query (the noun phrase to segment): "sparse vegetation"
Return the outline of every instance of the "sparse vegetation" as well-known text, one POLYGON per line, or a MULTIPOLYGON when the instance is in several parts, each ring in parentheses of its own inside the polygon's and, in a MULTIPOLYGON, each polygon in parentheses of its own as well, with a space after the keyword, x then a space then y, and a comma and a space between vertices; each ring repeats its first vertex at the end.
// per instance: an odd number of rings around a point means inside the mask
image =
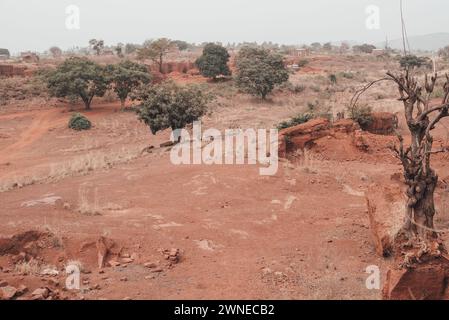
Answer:
POLYGON ((159 131, 169 128, 173 130, 183 128, 188 124, 190 124, 199 119, 204 115, 207 109, 207 105, 211 97, 195 86, 179 86, 172 83, 164 83, 147 89, 139 94, 139 98, 141 105, 137 108, 137 112, 139 119, 149 126, 152 133, 155 134, 159 131))
POLYGON ((238 87, 245 92, 253 95, 260 96, 263 100, 276 86, 288 81, 289 75, 284 65, 282 56, 271 53, 264 49, 245 47, 239 53, 237 59, 237 65, 238 71, 236 81, 238 87))
POLYGON ((278 130, 280 130, 288 128, 301 124, 305 123, 314 118, 314 115, 310 113, 303 113, 298 115, 297 115, 286 121, 281 122, 277 127, 278 130))
POLYGON ((146 66, 126 60, 119 63, 120 64, 109 65, 106 67, 108 74, 108 76, 113 85, 113 89, 117 95, 121 102, 122 110, 125 106, 125 102, 131 92, 139 87, 139 86, 147 84, 151 81, 151 76, 146 66))
POLYGON ((142 60, 145 59, 149 59, 158 65, 159 71, 161 73, 163 73, 163 69, 164 57, 175 47, 175 43, 173 43, 170 39, 164 38, 159 38, 161 39, 147 41, 144 44, 143 48, 138 49, 137 52, 138 58, 142 60))
POLYGON ((403 68, 411 68, 411 69, 424 67, 427 68, 432 68, 432 62, 429 58, 423 57, 419 57, 415 55, 406 55, 408 56, 401 57, 399 62, 402 69, 403 68))
POLYGON ((206 77, 216 80, 217 77, 222 76, 228 76, 232 74, 227 64, 229 60, 229 54, 225 48, 219 45, 213 43, 209 43, 204 47, 202 55, 196 60, 196 64, 201 74, 206 77))
POLYGON ((86 130, 90 129, 91 127, 92 126, 90 121, 83 115, 79 113, 76 113, 72 115, 69 121, 68 126, 70 128, 77 131, 86 130))
POLYGON ((104 48, 104 42, 103 40, 91 39, 89 42, 90 47, 95 51, 97 55, 100 55, 102 51, 104 48))
POLYGON ((105 68, 85 58, 72 57, 66 60, 53 71, 49 72, 46 76, 47 86, 51 95, 56 97, 69 98, 75 96, 80 97, 84 103, 86 110, 91 109, 91 103, 94 97, 96 96, 100 97, 104 95, 109 85, 109 80, 105 68))
POLYGON ((349 118, 353 120, 358 123, 360 127, 364 130, 370 125, 373 120, 372 117, 372 109, 370 106, 366 105, 358 105, 348 108, 348 110, 349 118))

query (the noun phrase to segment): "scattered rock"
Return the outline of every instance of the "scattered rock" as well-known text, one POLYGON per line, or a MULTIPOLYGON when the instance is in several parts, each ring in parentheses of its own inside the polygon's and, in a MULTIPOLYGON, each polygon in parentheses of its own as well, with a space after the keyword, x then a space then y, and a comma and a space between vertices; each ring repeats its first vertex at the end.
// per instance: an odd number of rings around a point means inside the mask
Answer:
POLYGON ((32 207, 38 205, 55 205, 57 201, 61 200, 62 198, 58 196, 50 195, 47 196, 41 199, 27 201, 22 203, 21 206, 24 207, 32 207))
POLYGON ((120 282, 121 281, 125 282, 129 280, 128 279, 127 277, 124 277, 120 278, 120 282))
POLYGON ((5 287, 9 285, 9 283, 7 281, 3 280, 1 280, 0 283, 0 287, 5 287))
POLYGON ((148 263, 144 263, 144 267, 149 268, 156 268, 157 266, 157 264, 153 262, 146 262, 148 263))
POLYGON ((164 250, 163 252, 165 259, 170 261, 170 262, 175 264, 179 262, 180 260, 180 250, 178 249, 173 248, 169 250, 164 250))
POLYGON ((132 263, 134 260, 131 258, 122 258, 121 261, 123 263, 132 263))
POLYGON ((105 237, 101 236, 97 241, 96 243, 98 259, 98 268, 100 269, 104 267, 105 261, 111 249, 114 245, 115 244, 112 240, 108 239, 105 237))
POLYGON ((50 292, 48 288, 39 288, 35 290, 34 290, 31 295, 34 297, 43 297, 41 298, 46 299, 49 295, 50 292))
POLYGON ((17 293, 17 289, 14 287, 7 285, 9 286, 2 287, 0 288, 0 292, 1 298, 5 300, 9 300, 13 298, 17 293))
POLYGON ((20 296, 24 294, 28 291, 28 288, 24 285, 20 285, 17 289, 17 296, 20 296))
POLYGON ((53 268, 45 268, 47 269, 43 269, 40 274, 46 276, 44 275, 49 276, 55 276, 59 275, 59 274, 58 270, 57 270, 53 268))
POLYGON ((107 263, 112 267, 116 267, 121 265, 120 262, 119 262, 115 260, 111 260, 107 263))

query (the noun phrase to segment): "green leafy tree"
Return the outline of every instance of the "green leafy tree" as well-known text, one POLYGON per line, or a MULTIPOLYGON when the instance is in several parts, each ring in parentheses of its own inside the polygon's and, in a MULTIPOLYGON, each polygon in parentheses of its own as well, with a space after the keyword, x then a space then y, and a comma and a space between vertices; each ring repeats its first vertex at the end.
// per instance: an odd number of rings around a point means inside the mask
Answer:
POLYGON ((80 97, 84 103, 87 110, 91 109, 91 102, 95 96, 103 96, 108 88, 109 82, 105 69, 96 63, 85 58, 73 57, 66 60, 53 71, 49 72, 46 76, 47 88, 49 89, 49 93, 53 96, 73 99, 74 95, 80 97))
POLYGON ((227 50, 223 47, 219 45, 213 43, 209 43, 204 47, 202 55, 196 60, 196 64, 201 74, 206 77, 211 78, 215 80, 220 75, 227 76, 231 75, 230 69, 227 64, 229 60, 230 56, 227 50))
POLYGON ((371 54, 376 47, 373 45, 367 44, 363 44, 361 45, 357 45, 353 46, 353 48, 354 52, 361 53, 371 54))
POLYGON ((175 45, 172 41, 166 38, 162 38, 152 41, 146 41, 143 48, 137 50, 138 58, 142 60, 147 58, 151 60, 158 65, 160 73, 163 73, 163 62, 165 55, 171 51, 175 45))
POLYGON ((202 117, 207 110, 207 105, 212 98, 196 86, 178 86, 172 83, 163 83, 158 85, 147 88, 137 96, 142 103, 138 108, 137 112, 139 119, 149 126, 152 133, 155 134, 159 131, 169 128, 173 130, 184 128, 187 125, 192 123, 202 117))
POLYGON ((126 100, 131 92, 136 89, 141 85, 148 84, 151 80, 151 76, 146 66, 141 64, 136 63, 128 60, 126 60, 116 64, 107 66, 106 69, 114 91, 117 95, 121 102, 121 107, 124 108, 126 100))
POLYGON ((407 55, 400 58, 400 67, 404 69, 411 68, 411 69, 423 67, 430 68, 432 67, 432 63, 430 59, 425 57, 420 57, 413 55, 407 55))
POLYGON ((266 50, 257 48, 245 47, 240 50, 237 59, 237 65, 238 71, 236 79, 237 86, 242 90, 250 94, 260 96, 263 100, 273 90, 276 85, 280 85, 288 80, 289 74, 283 62, 283 59, 281 55, 271 53, 266 50))

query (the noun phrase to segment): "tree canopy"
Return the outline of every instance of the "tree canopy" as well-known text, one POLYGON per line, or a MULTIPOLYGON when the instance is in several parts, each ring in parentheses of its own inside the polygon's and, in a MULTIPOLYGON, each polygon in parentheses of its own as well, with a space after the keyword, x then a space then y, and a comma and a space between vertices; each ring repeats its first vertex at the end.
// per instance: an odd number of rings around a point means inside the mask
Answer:
POLYGON ((125 60, 117 64, 109 65, 106 67, 109 79, 113 85, 113 89, 117 95, 121 102, 122 109, 124 108, 126 100, 129 94, 138 87, 151 81, 151 76, 146 66, 141 64, 136 63, 129 60, 125 60))
POLYGON ((204 47, 202 55, 196 60, 196 64, 201 74, 206 77, 215 79, 219 76, 230 76, 231 72, 227 64, 229 60, 230 56, 227 50, 223 46, 212 43, 209 43, 204 47))
POLYGON ((49 72, 46 76, 47 86, 51 95, 58 97, 67 97, 71 98, 77 96, 81 98, 85 105, 85 109, 90 109, 92 100, 96 96, 103 96, 108 88, 109 82, 105 68, 86 58, 72 57, 66 60, 53 71, 49 72))
POLYGON ((275 86, 287 81, 289 77, 288 71, 284 65, 282 55, 271 53, 268 50, 256 48, 246 47, 240 50, 237 59, 237 65, 238 71, 236 79, 237 86, 243 91, 253 95, 257 95, 264 99, 275 87, 275 86))
POLYGON ((159 66, 159 72, 163 73, 163 61, 166 54, 170 52, 174 48, 175 44, 169 39, 165 38, 161 38, 156 40, 150 40, 145 42, 143 47, 137 50, 139 60, 140 59, 150 59, 159 66))
POLYGON ((195 86, 178 86, 169 82, 146 88, 139 96, 139 100, 143 103, 138 107, 137 112, 139 119, 149 126, 152 133, 155 134, 159 131, 169 128, 173 130, 184 128, 188 124, 190 124, 202 117, 205 113, 207 109, 207 105, 210 100, 210 96, 206 94, 199 88, 195 86))

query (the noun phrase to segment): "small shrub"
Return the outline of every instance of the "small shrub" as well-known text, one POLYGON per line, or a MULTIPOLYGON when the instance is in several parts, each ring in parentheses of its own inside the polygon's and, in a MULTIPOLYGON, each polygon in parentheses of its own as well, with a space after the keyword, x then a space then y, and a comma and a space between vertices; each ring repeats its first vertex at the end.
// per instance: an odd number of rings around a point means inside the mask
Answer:
POLYGON ((73 114, 69 121, 69 125, 68 123, 69 128, 79 131, 83 130, 87 130, 91 128, 91 123, 86 117, 79 113, 74 113, 76 114, 73 114))
POLYGON ((321 89, 319 85, 311 85, 310 88, 311 90, 317 93, 321 91, 321 89))
POLYGON ((443 98, 445 96, 445 92, 444 92, 443 88, 439 87, 437 89, 436 87, 432 94, 432 98, 436 99, 439 98, 443 98))
POLYGON ((299 84, 294 85, 289 81, 287 81, 280 85, 279 88, 282 91, 286 91, 297 94, 301 93, 307 88, 303 85, 299 84))
POLYGON ((370 106, 366 105, 362 105, 360 106, 355 106, 351 108, 348 108, 349 114, 350 119, 351 119, 358 123, 363 130, 367 130, 366 129, 371 123, 373 121, 372 116, 372 109, 370 106))
POLYGON ((303 113, 291 118, 290 120, 284 121, 280 123, 277 127, 278 130, 280 130, 292 127, 300 124, 305 123, 314 118, 314 115, 310 113, 303 113))
POLYGON ((354 78, 354 74, 351 72, 342 72, 341 71, 340 76, 346 79, 352 79, 354 78))
POLYGON ((329 79, 332 85, 333 83, 333 85, 337 84, 337 76, 334 74, 330 74, 329 77, 329 79))

